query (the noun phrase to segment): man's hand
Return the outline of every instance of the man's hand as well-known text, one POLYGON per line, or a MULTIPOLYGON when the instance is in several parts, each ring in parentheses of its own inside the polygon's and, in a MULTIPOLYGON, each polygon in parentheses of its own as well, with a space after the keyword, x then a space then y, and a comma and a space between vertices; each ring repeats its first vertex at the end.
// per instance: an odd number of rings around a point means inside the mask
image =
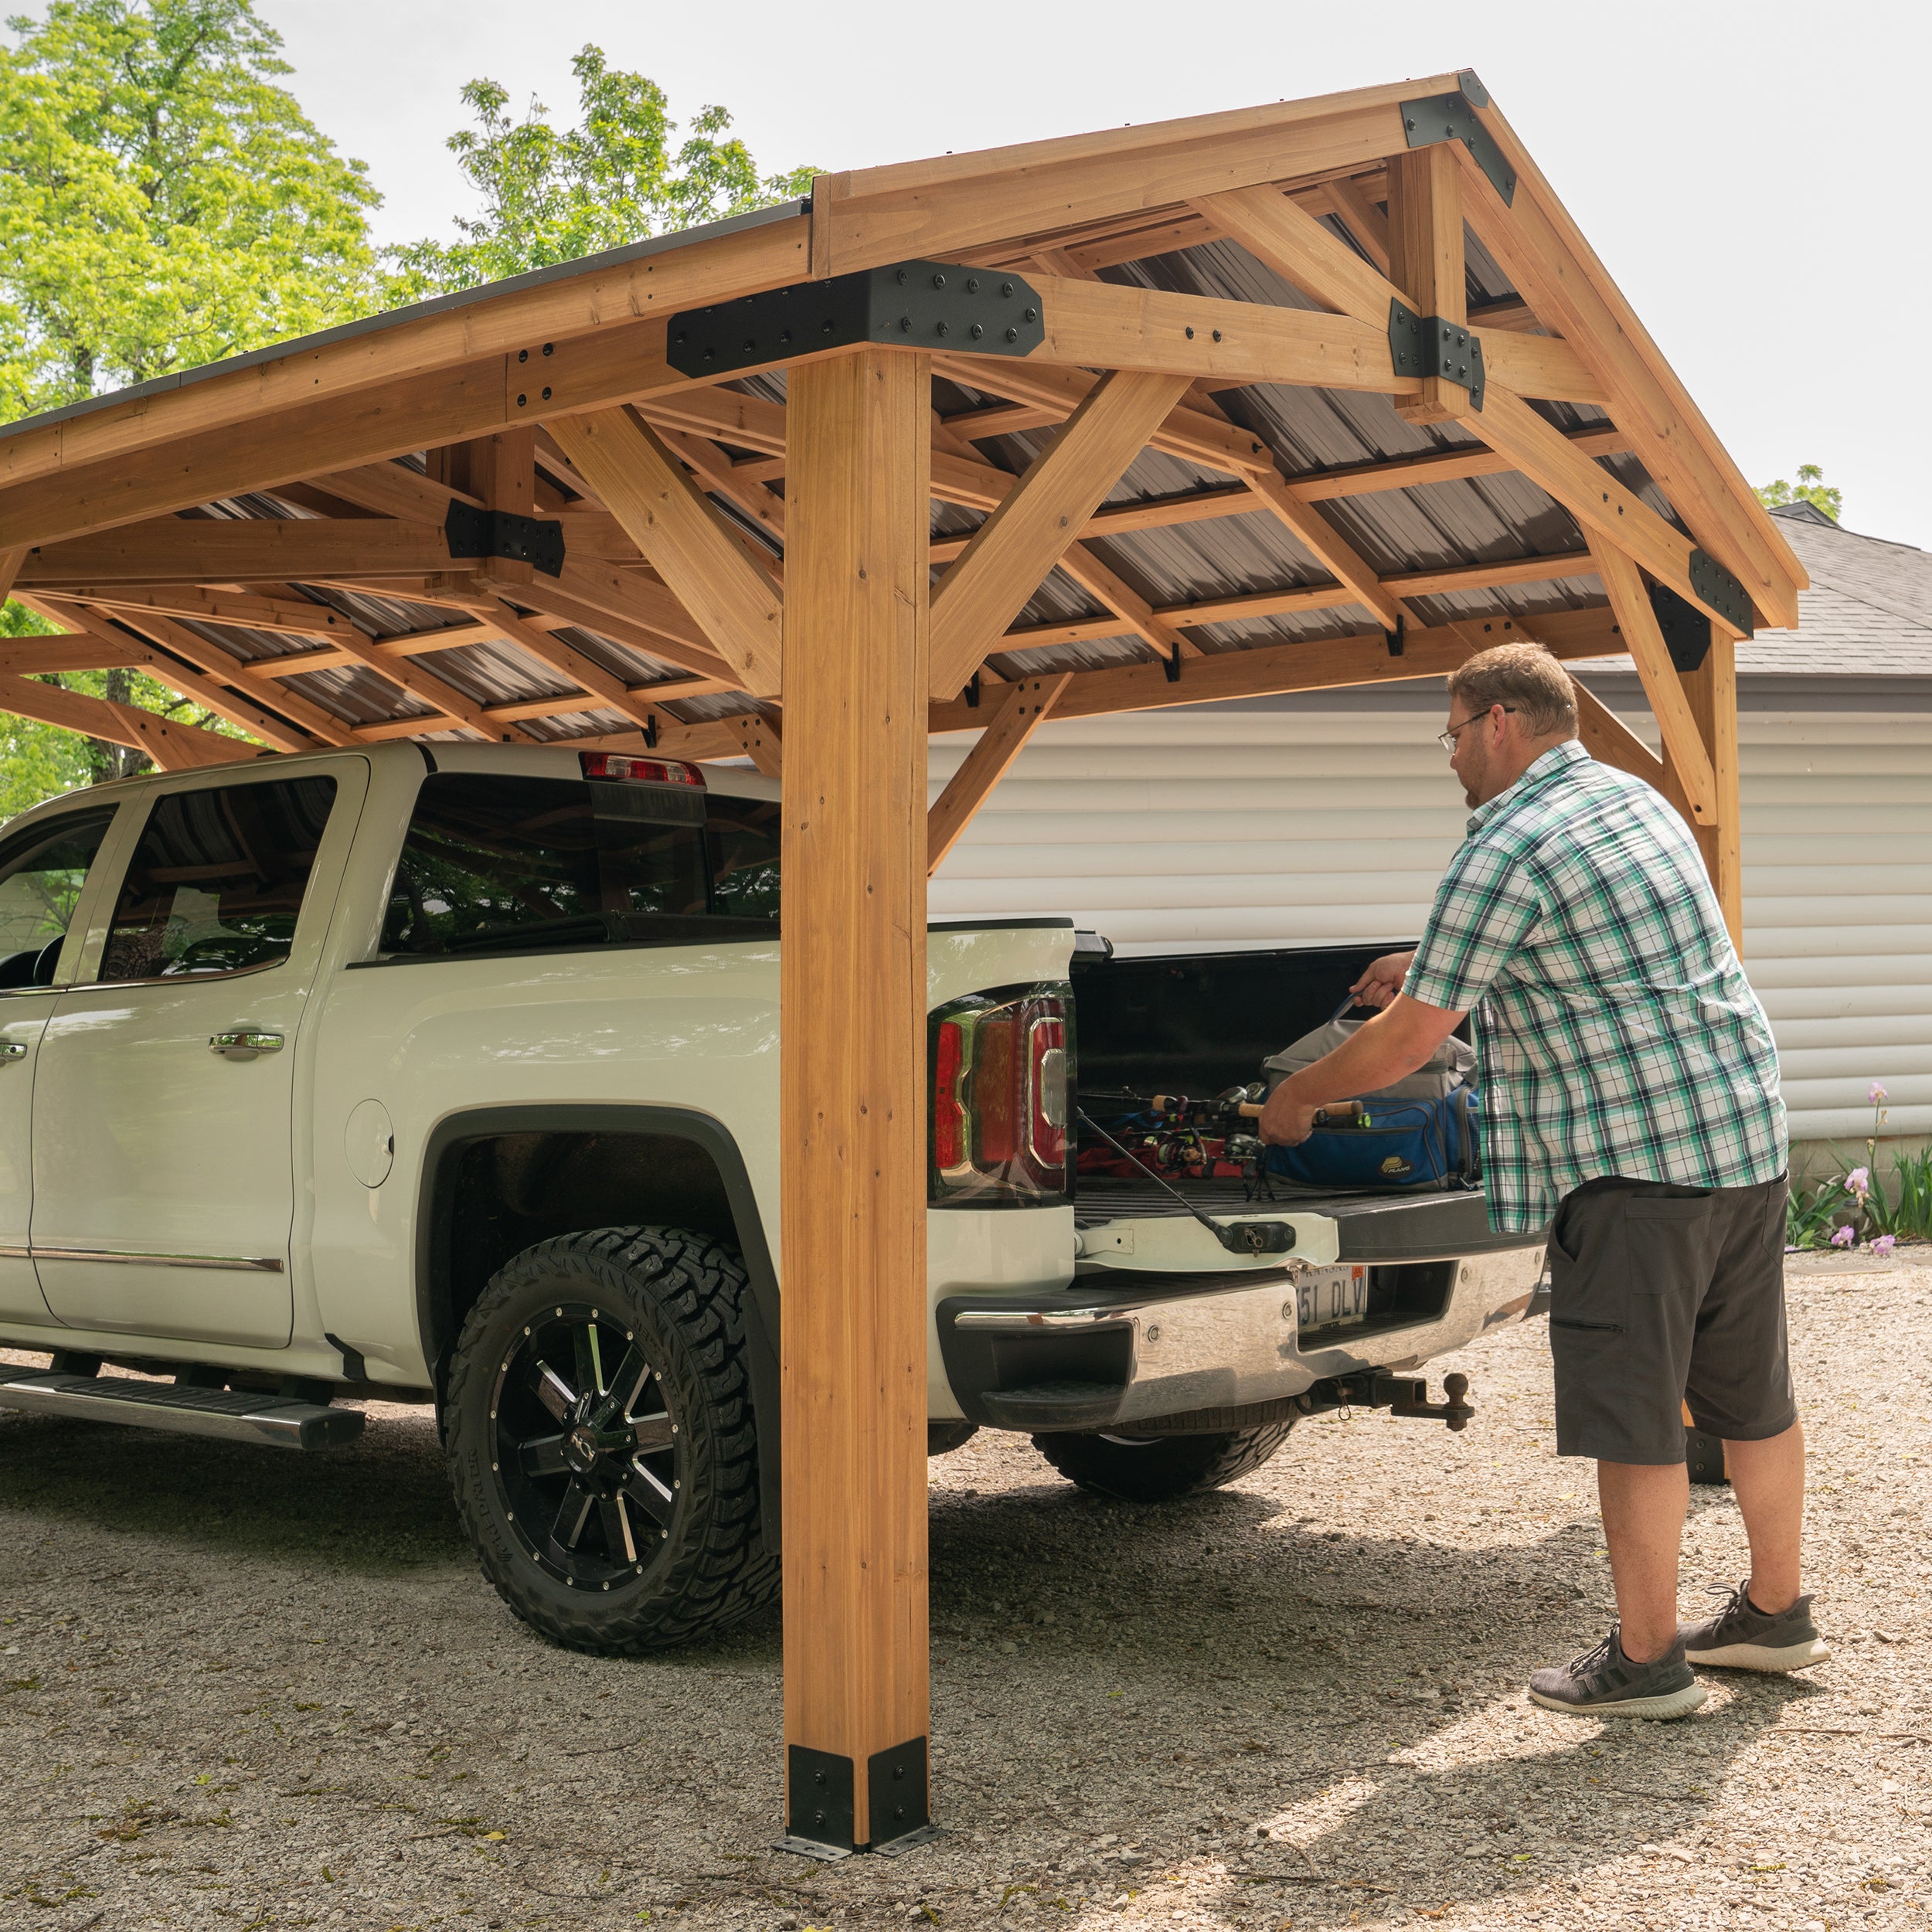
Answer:
POLYGON ((1402 990, 1406 971, 1414 957, 1413 951, 1388 954, 1372 962, 1350 989, 1359 1005, 1385 1009, 1402 990))
POLYGON ((1313 1131, 1317 1106, 1299 1100, 1296 1097, 1293 1077, 1282 1083, 1267 1100, 1258 1123, 1259 1137, 1267 1145, 1297 1146, 1308 1139, 1313 1131))

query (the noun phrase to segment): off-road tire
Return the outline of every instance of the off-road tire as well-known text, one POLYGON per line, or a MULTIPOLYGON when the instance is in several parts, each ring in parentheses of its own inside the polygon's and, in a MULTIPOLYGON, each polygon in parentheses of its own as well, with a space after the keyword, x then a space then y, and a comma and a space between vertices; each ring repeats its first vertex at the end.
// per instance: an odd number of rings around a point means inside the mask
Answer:
POLYGON ((453 1357, 447 1389, 446 1454, 456 1502, 485 1573, 515 1614, 545 1636, 566 1647, 606 1654, 634 1653, 699 1642, 771 1603, 780 1591, 779 1557, 763 1547, 757 1449, 744 1328, 752 1291, 741 1256, 710 1236, 684 1230, 634 1226, 586 1231, 543 1242, 513 1258, 492 1279, 466 1319, 453 1357), (646 1554, 640 1512, 638 1573, 581 1587, 546 1568, 516 1526, 505 1478, 495 1467, 492 1445, 502 1446, 492 1406, 526 1336, 556 1311, 587 1308, 634 1341, 651 1362, 656 1392, 675 1424, 675 1495, 654 1550, 646 1554))
POLYGON ((1224 1485, 1252 1472, 1270 1460, 1287 1437, 1293 1419, 1243 1430, 1213 1434, 1148 1437, 1104 1433, 1053 1433, 1033 1436, 1034 1446, 1061 1475, 1083 1489, 1117 1499, 1143 1503, 1173 1500, 1224 1485))

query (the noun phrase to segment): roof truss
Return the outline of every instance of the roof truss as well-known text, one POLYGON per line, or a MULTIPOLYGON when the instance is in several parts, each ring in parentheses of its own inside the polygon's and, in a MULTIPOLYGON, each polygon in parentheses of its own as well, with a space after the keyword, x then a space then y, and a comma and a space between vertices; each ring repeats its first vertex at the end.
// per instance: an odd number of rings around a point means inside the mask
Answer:
MULTIPOLYGON (((1635 656, 1663 732, 1674 784, 1700 824, 1722 808, 1689 699, 1649 608, 1660 588, 1703 612, 1716 639, 1793 619, 1802 571, 1514 135, 1471 77, 1451 75, 1325 98, 820 179, 808 206, 651 244, 0 434, 0 570, 72 632, 9 655, 4 675, 27 680, 97 662, 141 662, 268 745, 284 750, 436 732, 514 740, 697 742, 777 765, 781 756, 790 411, 764 383, 833 350, 802 342, 719 376, 679 368, 675 318, 744 298, 920 260, 1015 270, 1037 298, 1043 339, 1026 355, 922 341, 934 374, 984 400, 933 417, 931 497, 984 521, 930 540, 933 728, 983 723, 958 692, 1064 675, 1053 713, 1307 685, 1341 665, 1365 682, 1420 675, 1477 645, 1430 599, 1480 597, 1501 621, 1506 587, 1557 583, 1602 596, 1598 644, 1635 656), (1372 560, 1348 523, 1351 504, 1490 477, 1532 481, 1574 520, 1574 539, 1474 560, 1372 560), (1308 389, 1389 403, 1436 446, 1325 468, 1287 461, 1237 395, 1308 389), (1151 594, 1117 544, 1245 516, 1298 560, 1277 580, 1178 598, 1151 594), (1243 251, 1311 306, 1284 305, 1106 279, 1106 270, 1205 243, 1243 251), (1389 330, 1396 305, 1468 328, 1484 359, 1485 393, 1400 363, 1389 330), (561 569, 453 552, 452 516, 551 519, 565 553, 561 569), (1213 627, 1354 611, 1357 637, 1233 648, 1213 627), (1466 139, 1411 147, 1404 104, 1454 94, 1487 138, 1488 169, 1466 139), (1147 451, 1216 479, 1149 498, 1119 485, 1147 451), (1026 653, 1123 639, 1137 662, 1045 674, 1026 653), (1468 309, 1464 223, 1515 287, 1468 309), (1029 622, 1023 613, 1048 579, 1086 611, 1029 622), (692 718, 692 700, 723 696, 735 723, 692 718), (1046 437, 1029 467, 998 439, 1046 437)), ((1564 649, 1565 616, 1518 614, 1514 629, 1564 649)))

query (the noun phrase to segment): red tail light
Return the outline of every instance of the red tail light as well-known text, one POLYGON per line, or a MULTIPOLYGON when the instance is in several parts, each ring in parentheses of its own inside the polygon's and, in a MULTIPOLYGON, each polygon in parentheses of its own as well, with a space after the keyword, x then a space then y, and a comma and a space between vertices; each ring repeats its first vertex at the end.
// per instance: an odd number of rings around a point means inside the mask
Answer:
POLYGON ((935 1204, 978 1206, 1060 1204, 1070 1196, 1069 1126, 1073 1073, 1071 988, 1058 984, 997 989, 950 1003, 931 1015, 931 1117, 929 1197, 935 1204))
POLYGON ((967 1158, 968 1125, 962 1077, 965 1068, 964 1031, 957 1022, 944 1021, 937 1025, 933 1085, 932 1165, 943 1170, 957 1168, 967 1158))
POLYGON ((584 752, 579 753, 581 771, 585 779, 679 785, 706 788, 703 773, 696 766, 678 760, 650 758, 606 752, 584 752))

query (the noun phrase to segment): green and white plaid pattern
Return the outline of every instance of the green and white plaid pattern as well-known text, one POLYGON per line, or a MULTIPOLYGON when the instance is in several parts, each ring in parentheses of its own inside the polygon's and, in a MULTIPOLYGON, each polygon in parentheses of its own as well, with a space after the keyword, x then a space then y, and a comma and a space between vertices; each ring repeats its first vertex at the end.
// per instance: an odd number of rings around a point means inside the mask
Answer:
POLYGON ((1594 760, 1572 740, 1540 756, 1511 789, 1478 809, 1440 887, 1403 990, 1430 1006, 1472 1012, 1482 1077, 1484 1165, 1492 1226, 1501 1231, 1533 1232, 1550 1219, 1560 1197, 1591 1178, 1615 1176, 1710 1188, 1761 1185, 1785 1171, 1787 1140, 1775 1046, 1768 1022, 1736 957, 1694 840, 1675 811, 1650 786, 1594 760))

